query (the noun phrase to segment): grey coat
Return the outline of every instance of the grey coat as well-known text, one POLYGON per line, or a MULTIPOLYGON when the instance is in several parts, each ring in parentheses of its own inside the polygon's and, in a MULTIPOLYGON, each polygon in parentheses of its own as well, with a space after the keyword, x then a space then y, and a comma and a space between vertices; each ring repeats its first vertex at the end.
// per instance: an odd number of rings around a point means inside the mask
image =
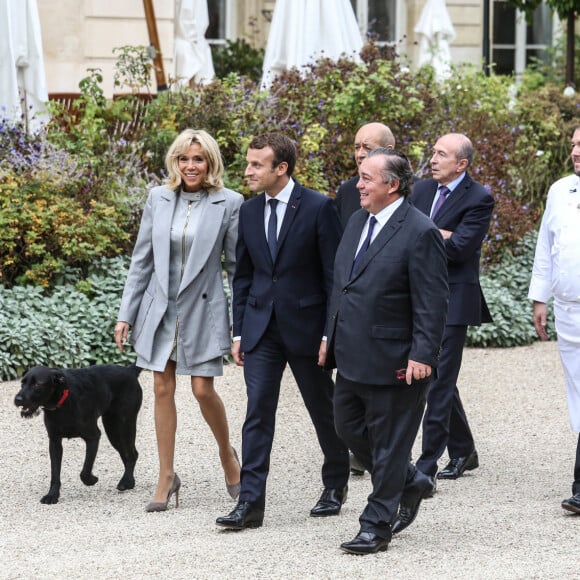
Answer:
MULTIPOLYGON (((223 253, 229 285, 231 289, 234 271, 239 209, 243 201, 243 195, 227 189, 211 193, 200 220, 197 234, 196 251, 192 251, 186 263, 177 297, 177 310, 179 317, 179 332, 188 366, 214 359, 230 352, 231 344, 229 308, 223 285, 221 257, 223 253)), ((117 320, 127 322, 132 326, 131 342, 139 355, 146 360, 151 360, 153 351, 155 334, 168 308, 168 297, 170 254, 170 230, 177 197, 176 193, 164 186, 152 188, 146 203, 125 286, 117 320)))

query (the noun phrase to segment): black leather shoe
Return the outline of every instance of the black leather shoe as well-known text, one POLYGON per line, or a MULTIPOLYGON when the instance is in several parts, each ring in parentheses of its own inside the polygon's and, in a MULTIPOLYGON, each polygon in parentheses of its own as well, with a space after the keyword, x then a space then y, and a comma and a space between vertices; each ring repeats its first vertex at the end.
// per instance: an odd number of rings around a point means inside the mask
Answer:
POLYGON ((572 512, 576 513, 580 513, 580 493, 576 493, 575 495, 567 499, 563 500, 561 505, 563 509, 572 512))
POLYGON ((435 486, 433 478, 417 470, 414 478, 411 484, 407 485, 402 496, 397 517, 392 527, 392 533, 397 534, 413 523, 418 513, 421 501, 426 498, 430 497, 434 494, 435 486))
POLYGON ((365 468, 361 461, 353 454, 355 453, 349 452, 350 470, 350 474, 357 476, 362 476, 365 472, 365 468))
POLYGON ((346 552, 359 555, 363 555, 376 553, 380 551, 387 551, 390 540, 381 537, 371 532, 360 531, 354 539, 349 542, 345 542, 340 545, 341 549, 346 552))
POLYGON ((478 455, 476 450, 474 449, 469 456, 466 457, 452 458, 443 470, 437 473, 437 479, 456 479, 462 476, 465 471, 473 470, 479 467, 478 455))
POLYGON ((345 502, 347 497, 348 486, 342 489, 336 489, 326 488, 324 489, 320 498, 310 512, 310 516, 315 517, 323 517, 337 515, 340 513, 341 507, 345 502))
POLYGON ((246 501, 239 501, 237 505, 229 515, 216 518, 216 525, 229 529, 239 530, 247 528, 257 528, 262 526, 264 515, 264 509, 257 507, 251 503, 246 501))
POLYGON ((429 476, 431 479, 432 486, 431 490, 427 491, 423 498, 424 499, 428 499, 433 498, 437 491, 437 471, 434 476, 429 476))

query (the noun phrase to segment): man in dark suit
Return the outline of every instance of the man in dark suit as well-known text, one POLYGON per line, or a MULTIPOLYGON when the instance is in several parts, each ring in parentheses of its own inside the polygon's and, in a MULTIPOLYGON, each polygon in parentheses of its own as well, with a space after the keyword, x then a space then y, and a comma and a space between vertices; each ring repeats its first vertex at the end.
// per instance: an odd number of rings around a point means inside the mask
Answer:
MULTIPOLYGON (((395 139, 390 127, 378 122, 371 122, 360 127, 355 136, 354 149, 354 157, 358 168, 369 151, 378 147, 391 148, 395 148, 395 139)), ((349 218, 356 211, 360 209, 360 194, 357 188, 359 177, 358 172, 357 175, 348 180, 340 186, 336 195, 335 201, 343 229, 345 229, 349 218)))
MULTIPOLYGON (((416 464, 417 469, 428 475, 440 479, 458 479, 465 471, 477 468, 479 463, 473 436, 465 414, 457 386, 464 344, 468 325, 478 325, 492 320, 479 283, 479 266, 482 242, 487 233, 495 201, 486 188, 471 178, 467 170, 473 159, 473 145, 464 134, 446 134, 436 141, 431 160, 432 178, 415 183, 411 200, 415 207, 432 218, 443 236, 445 245, 450 293, 448 313, 437 376, 430 386, 422 434, 422 452, 416 464), (438 461, 447 447, 450 461, 443 470, 438 472, 438 461)), ((399 518, 394 527, 395 533, 403 529, 413 521, 403 496, 399 518)))
POLYGON ((320 353, 326 350, 325 328, 328 299, 331 291, 334 258, 341 234, 340 222, 333 201, 320 193, 303 187, 291 178, 296 160, 296 150, 292 141, 283 135, 275 133, 253 139, 248 148, 246 173, 251 191, 262 193, 243 204, 240 210, 236 269, 233 282, 233 358, 237 365, 243 365, 247 392, 247 412, 242 432, 242 452, 241 490, 237 506, 229 515, 217 518, 216 523, 224 528, 237 529, 261 526, 263 522, 267 479, 281 379, 285 366, 289 364, 313 423, 324 458, 322 469, 323 493, 309 514, 315 517, 337 515, 346 499, 349 471, 348 450, 335 432, 332 400, 334 385, 331 377, 319 364, 320 353))
MULTIPOLYGON (((358 168, 371 149, 382 147, 391 149, 395 147, 395 138, 390 128, 382 123, 378 122, 371 122, 360 127, 355 136, 354 145, 354 158, 358 168)), ((336 195, 335 201, 343 229, 344 230, 351 215, 356 211, 360 210, 360 193, 357 187, 359 177, 358 173, 340 186, 336 195)), ((364 465, 351 451, 350 456, 350 469, 352 474, 356 476, 362 476, 365 471, 364 465)))
POLYGON ((359 167, 359 188, 362 208, 351 217, 337 251, 329 322, 328 349, 325 357, 327 368, 337 367, 334 407, 337 432, 371 474, 373 486, 367 505, 359 519, 360 531, 354 539, 340 546, 347 553, 365 554, 386 550, 391 538, 391 528, 403 490, 420 499, 431 490, 431 480, 409 465, 409 456, 422 418, 431 372, 437 364, 446 315, 448 290, 445 253, 441 234, 430 220, 407 201, 413 176, 409 162, 405 155, 392 149, 381 148, 370 151, 359 167))

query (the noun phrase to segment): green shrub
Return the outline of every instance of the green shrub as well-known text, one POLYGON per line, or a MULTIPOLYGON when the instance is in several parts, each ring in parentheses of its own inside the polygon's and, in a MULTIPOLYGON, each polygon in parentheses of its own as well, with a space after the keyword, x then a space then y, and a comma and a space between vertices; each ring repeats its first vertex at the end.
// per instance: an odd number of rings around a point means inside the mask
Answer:
POLYGON ((245 156, 247 145, 253 136, 266 130, 276 130, 266 119, 267 114, 266 105, 268 98, 267 93, 258 91, 255 83, 246 78, 231 74, 225 79, 198 86, 193 90, 187 89, 162 93, 148 106, 145 121, 147 126, 156 128, 145 133, 143 137, 143 147, 147 154, 147 167, 150 172, 160 175, 164 174, 165 168, 164 160, 168 148, 177 135, 186 128, 202 128, 209 132, 218 142, 226 167, 225 184, 236 191, 243 191, 243 173, 246 165, 245 156))
POLYGON ((114 327, 129 261, 126 257, 97 261, 86 280, 77 280, 76 285, 71 283, 77 276, 68 276, 69 282, 48 292, 37 286, 15 287, 11 289, 0 287, 0 380, 11 380, 21 376, 30 366, 41 365, 60 367, 79 367, 94 364, 125 364, 136 358, 129 347, 123 354, 118 351, 113 338, 114 327))
POLYGON ((64 270, 66 264, 75 265, 87 264, 99 257, 119 253, 129 241, 129 236, 122 226, 128 217, 122 214, 123 206, 116 208, 96 199, 90 199, 90 179, 65 156, 55 155, 49 147, 36 162, 29 165, 26 171, 8 176, 0 184, 0 283, 9 286, 18 283, 33 283, 47 288, 55 274, 64 270))
MULTIPOLYGON (((150 103, 128 99, 112 100, 104 99, 100 72, 94 69, 83 82, 74 115, 55 104, 47 131, 32 140, 0 121, 0 196, 5 200, 1 209, 1 283, 8 286, 20 281, 51 285, 67 265, 85 267, 96 257, 129 252, 136 234, 147 188, 163 179, 165 152, 177 134, 187 127, 206 129, 219 143, 226 166, 225 185, 250 196, 243 178, 247 145, 254 135, 267 131, 282 131, 296 140, 300 154, 294 175, 304 184, 330 195, 356 171, 352 148, 355 133, 361 124, 378 119, 390 125, 397 139, 397 147, 410 154, 416 174, 426 176, 433 143, 443 133, 460 130, 473 140, 476 152, 472 174, 490 190, 497 204, 483 250, 483 266, 497 264, 535 224, 540 215, 548 186, 569 170, 569 138, 571 128, 580 123, 580 110, 575 99, 563 98, 559 87, 522 85, 516 92, 508 77, 485 76, 473 67, 457 67, 448 81, 437 83, 429 66, 411 73, 392 52, 382 52, 371 42, 361 51, 362 62, 321 60, 301 71, 289 70, 274 80, 270 91, 261 91, 258 82, 232 72, 209 84, 175 92, 163 91, 150 103), (137 130, 125 132, 137 110, 146 110, 137 130)), ((133 89, 138 88, 143 59, 142 48, 134 54, 124 46, 118 72, 133 89)))
POLYGON ((520 237, 532 229, 537 215, 525 200, 517 196, 522 180, 517 167, 527 165, 529 158, 528 150, 524 160, 518 156, 518 145, 523 129, 514 124, 513 112, 506 105, 513 96, 508 78, 488 77, 470 67, 457 68, 449 81, 438 85, 429 67, 413 73, 395 60, 376 58, 369 52, 360 66, 344 59, 336 63, 323 59, 306 69, 305 74, 295 70, 285 72, 272 83, 270 99, 263 107, 270 110, 265 125, 284 131, 297 140, 300 155, 296 170, 297 176, 307 184, 328 193, 334 192, 355 170, 352 147, 355 133, 362 124, 374 120, 383 121, 391 127, 397 139, 397 147, 409 153, 417 175, 427 176, 432 147, 440 135, 447 132, 463 132, 472 138, 476 152, 476 158, 471 173, 490 189, 496 201, 496 209, 483 250, 485 264, 496 263, 504 250, 512 247, 520 237))
POLYGON ((561 88, 554 86, 545 86, 530 90, 520 89, 513 111, 522 129, 517 144, 518 163, 508 168, 516 185, 514 196, 538 210, 543 209, 545 196, 551 184, 571 170, 569 141, 579 121, 577 100, 563 96, 561 88))
MULTIPOLYGON (((245 149, 252 136, 263 131, 282 131, 297 141, 299 153, 295 176, 306 185, 332 195, 355 171, 352 147, 355 133, 362 124, 378 119, 390 125, 396 135, 399 148, 409 153, 417 174, 426 176, 432 146, 442 133, 453 131, 465 132, 474 142, 476 157, 472 171, 474 177, 489 187, 496 201, 496 208, 483 251, 485 264, 493 264, 534 226, 539 212, 533 203, 541 204, 546 182, 560 176, 559 172, 532 150, 537 125, 514 123, 515 110, 508 105, 515 99, 510 80, 503 77, 488 77, 470 67, 457 68, 449 81, 438 85, 429 67, 412 73, 391 56, 384 58, 372 44, 365 47, 361 65, 341 58, 337 63, 324 58, 300 71, 292 69, 274 79, 269 92, 261 91, 256 83, 232 74, 219 81, 181 92, 161 95, 148 107, 147 124, 157 129, 144 135, 145 148, 149 153, 149 171, 162 172, 165 151, 177 133, 189 126, 207 129, 219 142, 227 169, 227 185, 248 195, 243 179, 245 149), (540 159, 541 181, 527 178, 536 159, 540 159)), ((549 151, 559 150, 564 139, 563 125, 557 113, 548 107, 549 95, 537 94, 538 106, 550 109, 544 116, 546 138, 536 143, 549 151), (559 127, 557 131, 547 132, 550 125, 559 127)), ((555 156, 546 154, 546 161, 555 156)))
MULTIPOLYGON (((566 83, 565 77, 567 56, 566 51, 567 38, 566 34, 554 34, 554 42, 552 46, 546 47, 543 51, 545 58, 532 57, 530 65, 523 76, 522 82, 533 89, 547 84, 551 84, 562 88, 566 83)), ((575 37, 574 60, 574 84, 576 88, 580 87, 580 35, 576 34, 575 37)), ((569 8, 579 8, 571 3, 569 8)))
MULTIPOLYGON (((477 327, 469 327, 466 342, 467 346, 482 347, 507 347, 527 345, 538 339, 532 320, 532 303, 527 297, 530 282, 537 237, 537 231, 534 230, 522 238, 512 251, 505 253, 500 263, 491 267, 481 274, 482 289, 494 321, 477 327)), ((551 339, 555 338, 553 324, 548 324, 548 332, 551 339)), ((549 319, 553 320, 552 309, 549 305, 549 319)))
POLYGON ((90 160, 90 150, 80 155, 55 146, 49 141, 46 132, 30 137, 21 125, 12 125, 0 119, 0 284, 9 287, 15 284, 35 284, 47 288, 66 267, 88 267, 95 259, 125 253, 131 248, 147 189, 143 174, 137 169, 141 165, 129 151, 131 144, 116 146, 112 144, 102 155, 90 160))
POLYGON ((232 73, 241 76, 245 76, 256 82, 260 82, 261 80, 265 49, 257 49, 252 47, 244 38, 233 40, 226 40, 225 45, 213 45, 212 50, 213 62, 215 73, 218 78, 225 78, 232 73))
POLYGON ((137 46, 125 45, 125 46, 113 48, 113 53, 117 58, 115 65, 114 85, 119 91, 127 88, 133 93, 137 93, 144 88, 150 93, 151 73, 154 67, 153 60, 158 53, 154 47, 141 45, 137 46))
MULTIPOLYGON (((299 156, 296 169, 297 175, 308 185, 327 193, 334 193, 343 181, 351 177, 356 168, 353 158, 353 148, 354 136, 360 125, 372 120, 383 120, 387 123, 401 123, 420 116, 424 104, 416 99, 414 89, 410 87, 396 62, 391 60, 380 60, 373 62, 372 66, 358 65, 349 60, 342 59, 335 63, 328 59, 321 59, 301 72, 295 69, 287 71, 272 82, 267 124, 290 135, 298 142, 299 156)), ((392 130, 400 136, 395 125, 392 130)))

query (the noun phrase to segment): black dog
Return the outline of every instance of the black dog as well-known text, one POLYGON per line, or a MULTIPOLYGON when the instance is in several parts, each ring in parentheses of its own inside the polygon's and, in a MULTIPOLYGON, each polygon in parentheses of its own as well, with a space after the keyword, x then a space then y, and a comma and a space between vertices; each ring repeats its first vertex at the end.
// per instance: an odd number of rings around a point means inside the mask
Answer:
POLYGON ((60 476, 63 450, 62 439, 80 437, 86 442, 86 454, 80 477, 84 485, 93 485, 99 480, 92 472, 101 434, 97 421, 101 416, 105 431, 110 442, 120 455, 124 465, 125 471, 117 486, 118 490, 123 491, 135 487, 134 470, 138 455, 135 445, 137 416, 142 402, 142 390, 138 379, 141 369, 134 365, 125 367, 116 365, 97 365, 79 369, 54 369, 42 366, 33 367, 23 377, 20 391, 15 395, 15 405, 22 407, 21 416, 27 418, 37 415, 41 406, 44 411, 44 421, 48 435, 51 466, 51 479, 49 492, 40 501, 45 504, 56 504, 59 499, 61 483, 60 476))

